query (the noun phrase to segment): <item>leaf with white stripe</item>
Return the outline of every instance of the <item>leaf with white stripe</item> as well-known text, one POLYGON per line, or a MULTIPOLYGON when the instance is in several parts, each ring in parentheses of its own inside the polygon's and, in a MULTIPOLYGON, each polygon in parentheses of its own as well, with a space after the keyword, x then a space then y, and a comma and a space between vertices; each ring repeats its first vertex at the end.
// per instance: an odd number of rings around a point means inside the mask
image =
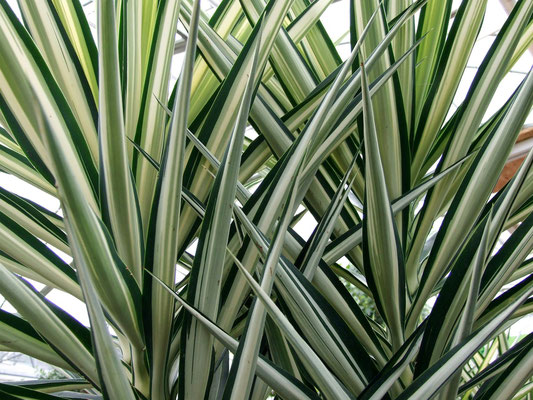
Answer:
MULTIPOLYGON (((103 390, 104 396, 112 399, 137 400, 127 376, 127 369, 122 365, 117 349, 109 332, 104 315, 103 309, 95 290, 89 274, 89 269, 85 266, 78 267, 78 274, 89 316, 91 327, 91 333, 94 345, 94 350, 100 377, 101 377, 101 389, 103 390)), ((74 256, 79 259, 83 257, 77 253, 80 246, 74 245, 74 256)), ((148 395, 147 391, 143 394, 148 395)))
MULTIPOLYGON (((33 327, 38 329, 39 334, 75 368, 86 376, 91 382, 98 384, 99 380, 90 344, 87 340, 88 330, 76 322, 76 330, 71 329, 72 325, 67 325, 65 320, 66 314, 61 310, 63 317, 59 313, 61 309, 54 308, 26 283, 7 270, 4 266, 0 263, 0 289, 2 294, 33 327)), ((72 321, 73 317, 67 316, 72 321)))
POLYGON ((136 280, 138 285, 142 287, 142 261, 144 245, 142 235, 142 227, 139 215, 139 208, 126 149, 126 139, 124 125, 122 90, 119 73, 119 67, 118 47, 115 24, 115 2, 111 0, 100 0, 97 4, 98 9, 99 77, 99 134, 101 202, 105 219, 109 221, 109 228, 113 235, 118 253, 136 280))
POLYGON ((79 185, 78 176, 72 166, 68 147, 63 146, 62 137, 49 125, 49 120, 44 117, 44 111, 38 103, 33 109, 38 120, 53 161, 53 171, 57 180, 58 190, 68 228, 69 242, 77 255, 76 266, 88 269, 102 303, 112 318, 132 343, 135 348, 144 349, 144 339, 142 333, 142 321, 140 315, 140 290, 134 279, 118 255, 108 231, 99 216, 95 213, 79 185))
MULTIPOLYGON (((462 232, 467 232, 472 228, 490 195, 504 166, 521 127, 533 104, 533 69, 524 79, 520 88, 518 95, 500 123, 493 131, 476 157, 469 169, 466 176, 452 202, 440 228, 422 276, 419 289, 411 311, 408 326, 408 330, 413 328, 424 305, 435 285, 445 274, 463 238, 462 232)), ((433 189, 438 190, 438 185, 433 189)), ((437 195, 433 191, 432 196, 437 195)), ((533 3, 531 9, 533 13, 533 3)))
POLYGON ((276 324, 284 333, 297 352, 309 372, 317 382, 325 396, 337 399, 348 399, 352 398, 343 386, 341 386, 336 379, 329 371, 309 345, 302 338, 286 317, 249 273, 236 259, 236 264, 247 280, 254 292, 265 307, 269 314, 276 324))
MULTIPOLYGON (((292 376, 285 373, 269 361, 261 356, 257 362, 257 375, 272 387, 277 393, 286 398, 296 398, 304 400, 311 399, 319 399, 316 395, 292 376)), ((210 331, 212 335, 234 354, 237 352, 239 344, 236 340, 225 332, 218 326, 183 299, 154 275, 154 279, 160 283, 184 308, 210 331)))
POLYGON ((45 2, 39 3, 34 1, 20 0, 18 3, 25 23, 58 84, 68 102, 88 144, 92 156, 96 163, 98 159, 98 145, 96 124, 94 116, 97 112, 97 106, 93 97, 83 69, 79 62, 78 58, 55 8, 51 2, 45 2))
POLYGON ((482 327, 478 329, 459 344, 446 353, 447 354, 438 361, 417 378, 413 382, 397 399, 401 400, 429 398, 436 394, 443 386, 470 358, 501 326, 525 300, 533 294, 533 285, 517 294, 501 312, 489 321, 482 327))
POLYGON ((53 365, 70 370, 71 366, 57 354, 49 344, 45 342, 39 334, 28 322, 17 316, 0 309, 0 343, 5 346, 11 351, 19 352, 30 355, 30 356, 53 365))
POLYGON ((365 157, 365 178, 366 182, 365 191, 363 229, 364 265, 366 278, 372 291, 378 308, 386 321, 390 330, 393 349, 399 349, 404 341, 405 287, 403 252, 399 240, 396 225, 390 203, 375 124, 375 119, 364 68, 362 66, 362 81, 365 157))
POLYGON ((85 198, 95 212, 100 212, 96 202, 97 184, 97 171, 90 154, 88 145, 80 129, 67 101, 52 75, 48 67, 31 38, 5 0, 1 0, 0 5, 0 31, 5 40, 0 41, 0 54, 6 63, 0 71, 0 89, 6 104, 35 150, 47 167, 52 170, 53 164, 45 144, 45 134, 40 129, 40 122, 35 113, 35 103, 38 102, 46 116, 49 125, 64 149, 65 155, 68 156, 70 169, 76 176, 78 190, 84 193, 85 198))

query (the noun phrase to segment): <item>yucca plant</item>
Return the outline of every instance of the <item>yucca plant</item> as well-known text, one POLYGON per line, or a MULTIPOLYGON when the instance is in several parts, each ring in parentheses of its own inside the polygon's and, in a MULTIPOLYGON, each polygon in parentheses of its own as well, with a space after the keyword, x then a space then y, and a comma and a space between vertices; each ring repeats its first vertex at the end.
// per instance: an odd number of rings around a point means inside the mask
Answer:
POLYGON ((452 17, 452 0, 350 0, 350 56, 343 61, 319 19, 332 0, 223 0, 209 19, 195 0, 97 0, 96 40, 79 0, 0 0, 0 168, 60 200, 61 210, 53 213, 35 202, 0 187, 0 293, 17 312, 0 311, 0 350, 23 352, 59 368, 69 378, 0 385, 1 399, 103 398, 108 399, 388 399, 502 399, 532 396, 533 333, 516 342, 505 335, 510 325, 532 312, 533 262, 528 258, 533 248, 533 152, 529 153, 515 177, 493 196, 492 191, 533 103, 533 72, 528 73, 511 97, 489 119, 484 117, 502 79, 533 40, 533 1, 519 0, 486 55, 464 100, 455 108, 452 104, 480 29, 488 0, 463 0, 452 17), (64 292, 85 302, 91 326, 85 326, 46 297, 51 290, 64 292), (172 87, 170 71, 179 20, 188 33, 180 77, 172 87), (318 222, 306 240, 292 228, 307 214, 318 222), (380 318, 371 318, 361 310, 350 289, 364 294, 380 318), (511 234, 500 248, 501 235, 512 227, 511 234))

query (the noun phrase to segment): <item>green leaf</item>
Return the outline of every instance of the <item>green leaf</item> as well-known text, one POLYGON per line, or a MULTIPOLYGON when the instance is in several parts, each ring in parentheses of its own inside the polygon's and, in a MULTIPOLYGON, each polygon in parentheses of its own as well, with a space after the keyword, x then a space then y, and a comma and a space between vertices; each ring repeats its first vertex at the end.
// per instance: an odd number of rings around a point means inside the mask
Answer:
MULTIPOLYGON (((511 56, 520 36, 533 12, 533 5, 529 2, 521 1, 507 20, 485 57, 478 71, 466 98, 459 110, 457 118, 453 123, 453 134, 439 163, 437 170, 447 167, 466 154, 499 83, 505 72, 505 67, 511 56)), ((412 245, 407 258, 407 278, 411 294, 416 284, 417 266, 423 245, 436 217, 441 213, 449 194, 454 195, 450 188, 458 187, 451 184, 455 177, 451 175, 434 188, 426 201, 418 222, 412 245)), ((432 136, 441 124, 448 112, 448 106, 444 105, 435 113, 430 107, 423 112, 431 117, 425 120, 430 123, 435 118, 440 118, 441 122, 429 131, 432 136)), ((443 72, 454 74, 466 64, 468 51, 464 49, 457 54, 462 61, 450 59, 446 63, 453 62, 453 68, 442 66, 443 72)), ((463 32, 462 27, 452 28, 454 41, 449 43, 458 48, 468 43, 473 38, 469 37, 462 38, 463 32)), ((470 2, 465 2, 459 10, 458 16, 462 20, 464 16, 471 12, 477 15, 479 9, 470 2)), ((478 15, 474 20, 468 19, 461 22, 463 28, 468 32, 475 28, 476 24, 481 24, 482 15, 478 15)), ((429 97, 438 103, 447 102, 451 104, 453 93, 443 96, 436 90, 429 97)), ((439 87, 446 90, 459 83, 459 77, 448 80, 443 76, 439 87)), ((413 162, 413 175, 423 175, 426 171, 417 170, 416 165, 419 153, 413 162)), ((427 139, 424 134, 416 139, 417 143, 421 143, 427 139)), ((517 125, 523 123, 515 116, 517 125)), ((457 17, 454 26, 459 23, 457 17)), ((471 32, 468 36, 474 36, 471 32)))
POLYGON ((97 48, 92 35, 88 22, 81 4, 77 2, 66 2, 62 0, 52 0, 53 4, 65 30, 76 53, 81 64, 92 93, 95 103, 98 99, 98 81, 97 79, 98 71, 97 48))
MULTIPOLYGON (((132 387, 126 375, 126 371, 121 362, 106 323, 102 307, 99 300, 90 277, 89 272, 86 268, 82 267, 78 269, 78 274, 86 303, 91 325, 91 332, 100 380, 105 397, 131 400, 136 400, 132 387)), ((74 254, 76 258, 83 258, 77 253, 79 247, 74 245, 74 254)))
POLYGON ((110 0, 102 0, 97 3, 98 7, 99 79, 99 138, 100 160, 100 182, 102 190, 102 206, 104 215, 109 221, 109 228, 113 235, 118 253, 136 280, 138 285, 142 287, 142 268, 143 246, 142 230, 137 199, 126 149, 123 112, 122 91, 119 73, 119 64, 114 9, 114 2, 110 0))
POLYGON ((408 325, 408 330, 413 327, 420 312, 434 286, 444 275, 462 240, 462 236, 459 232, 468 232, 474 224, 482 209, 482 205, 486 202, 506 162, 509 153, 516 139, 519 129, 522 125, 533 103, 533 98, 530 94, 533 87, 533 75, 531 71, 523 82, 518 95, 501 122, 493 132, 475 159, 452 202, 437 236, 427 263, 429 267, 424 270, 421 280, 420 287, 412 309, 408 325))
POLYGON ((428 318, 421 349, 416 363, 415 376, 419 375, 443 355, 451 347, 456 328, 462 313, 467 312, 465 307, 468 294, 468 290, 476 263, 476 252, 486 230, 487 222, 486 217, 470 234, 466 242, 454 261, 450 273, 444 283, 440 295, 434 305, 431 313, 428 318))
POLYGON ((533 346, 533 334, 531 334, 520 340, 520 342, 507 351, 496 360, 470 380, 459 388, 459 394, 462 394, 468 390, 498 374, 500 372, 505 370, 522 351, 526 351, 533 346))
MULTIPOLYGON (((372 97, 373 106, 384 114, 374 122, 379 150, 382 155, 382 167, 388 193, 391 198, 398 197, 403 191, 404 174, 408 171, 401 171, 405 168, 402 151, 406 151, 401 142, 401 131, 405 129, 402 125, 402 112, 396 103, 396 89, 392 81, 387 81, 382 89, 372 97)), ((361 36, 363 28, 374 11, 378 9, 382 17, 377 19, 377 23, 373 25, 361 49, 362 56, 361 61, 366 60, 374 53, 378 52, 376 48, 386 42, 385 38, 387 34, 388 27, 383 16, 384 11, 377 0, 363 2, 350 0, 350 13, 352 36, 352 44, 355 43, 355 38, 361 36)), ((385 51, 382 56, 375 60, 375 67, 370 71, 370 62, 364 61, 368 68, 369 77, 372 81, 393 64, 390 55, 385 51)))
MULTIPOLYGON (((151 238, 148 244, 147 261, 153 272, 162 279, 166 284, 171 285, 175 282, 175 266, 178 253, 178 245, 182 190, 184 160, 185 156, 185 138, 187 131, 187 120, 196 46, 200 2, 196 0, 193 11, 193 21, 190 28, 186 51, 185 59, 176 92, 177 97, 172 114, 156 191, 157 203, 155 201, 150 230, 151 238)), ((151 288, 151 299, 150 306, 153 313, 150 317, 151 341, 153 351, 152 362, 152 392, 154 396, 159 397, 164 396, 166 383, 165 372, 167 367, 169 335, 171 331, 173 316, 173 303, 160 285, 154 282, 151 288)))
POLYGON ((0 264, 0 289, 3 295, 17 310, 23 317, 29 321, 35 330, 36 326, 40 335, 57 351, 75 368, 85 375, 91 382, 98 384, 99 380, 91 350, 84 341, 83 336, 78 332, 71 329, 60 315, 56 314, 55 310, 30 287, 0 264))
POLYGON ((533 287, 529 287, 512 299, 502 312, 489 321, 482 327, 478 329, 456 346, 448 351, 445 356, 438 361, 417 378, 413 382, 398 398, 402 400, 420 398, 429 398, 438 392, 441 387, 453 376, 458 369, 462 367, 481 345, 487 341, 513 312, 533 293, 533 287))
POLYGON ((351 190, 350 188, 355 175, 348 184, 348 180, 353 170, 357 157, 355 157, 350 167, 346 172, 326 212, 315 229, 306 247, 300 267, 305 277, 312 281, 317 267, 332 233, 335 222, 339 216, 351 190))
POLYGON ((428 14, 423 13, 422 32, 428 34, 428 42, 422 44, 421 57, 429 57, 425 59, 417 59, 423 64, 421 74, 417 81, 420 94, 416 101, 425 104, 419 106, 418 116, 419 120, 416 135, 413 142, 415 146, 411 171, 413 179, 418 179, 425 173, 419 169, 439 129, 443 123, 456 92, 483 20, 487 1, 483 0, 462 2, 453 22, 445 48, 441 50, 441 41, 446 32, 451 4, 441 5, 434 1, 428 5, 426 9, 428 14), (436 30, 434 24, 435 20, 439 21, 436 30), (426 18, 431 25, 425 25, 426 18), (422 115, 428 116, 422 119, 422 115))
MULTIPOLYGON (((231 392, 226 388, 225 397, 233 399, 245 398, 249 396, 252 383, 252 378, 257 360, 261 339, 263 335, 266 312, 265 308, 259 303, 255 302, 252 307, 247 323, 247 327, 242 344, 236 357, 238 361, 230 372, 231 392)), ((263 267, 261 284, 259 288, 268 297, 271 293, 274 282, 274 278, 285 237, 292 215, 292 211, 294 207, 295 193, 294 179, 293 185, 288 188, 289 197, 286 198, 284 208, 279 218, 278 225, 274 234, 273 242, 267 252, 263 267)))
MULTIPOLYGON (((123 81, 124 91, 124 134, 130 139, 134 139, 141 108, 143 85, 145 81, 145 71, 148 53, 145 47, 147 40, 151 34, 151 17, 152 17, 146 7, 150 7, 151 11, 155 11, 155 3, 144 1, 126 1, 122 3, 122 36, 122 41, 125 42, 123 52, 125 53, 119 60, 125 60, 125 69, 123 81), (150 20, 146 22, 147 16, 150 20)), ((131 157, 132 152, 128 152, 131 157)))
POLYGON ((38 277, 43 278, 54 286, 62 289, 76 297, 81 298, 81 293, 77 281, 74 270, 49 248, 24 228, 14 221, 10 219, 8 215, 0 212, 0 251, 11 259, 11 261, 15 260, 31 271, 38 277))
POLYGON ((504 398, 512 398, 530 378, 533 371, 532 365, 533 357, 533 346, 528 346, 521 351, 514 359, 510 365, 496 377, 485 383, 479 390, 474 398, 481 400, 492 400, 504 398))
POLYGON ((528 256, 533 248, 533 235, 531 231, 533 224, 533 217, 531 213, 520 225, 489 262, 482 277, 477 316, 486 309, 491 301, 498 293, 506 282, 508 282, 513 273, 528 256))
MULTIPOLYGON (((170 69, 175 39, 175 30, 181 5, 181 1, 164 0, 157 3, 144 2, 143 12, 148 8, 151 12, 143 15, 143 33, 142 40, 147 40, 145 47, 143 42, 143 65, 146 56, 146 74, 141 105, 139 121, 136 130, 134 139, 152 158, 159 161, 165 141, 164 133, 166 122, 165 113, 158 103, 157 99, 166 100, 169 92, 170 69), (144 15, 148 18, 144 22, 144 15)), ((156 174, 149 162, 144 159, 139 158, 138 154, 134 154, 132 168, 137 186, 140 211, 145 236, 149 227, 149 219, 152 208, 152 202, 157 180, 156 174)))
POLYGON ((245 268, 235 259, 237 265, 247 280, 254 292, 265 307, 278 326, 282 328, 287 338, 297 351, 303 362, 308 366, 308 370, 313 374, 326 396, 341 399, 345 398, 347 399, 351 398, 345 390, 336 380, 330 373, 307 343, 301 337, 296 330, 274 303, 269 296, 253 278, 245 268))
MULTIPOLYGON (((277 268, 278 278, 276 282, 276 290, 289 308, 292 316, 300 329, 304 331, 314 350, 343 381, 346 386, 356 393, 360 391, 365 381, 369 381, 376 373, 371 360, 367 353, 363 351, 360 344, 352 337, 344 334, 350 330, 345 323, 302 274, 283 257, 280 262, 281 268, 277 268)), ((236 214, 264 259, 268 250, 269 244, 253 223, 247 219, 245 215, 236 208, 236 214)))
MULTIPOLYGON (((316 399, 316 395, 288 374, 282 373, 280 369, 276 367, 270 362, 264 358, 260 357, 257 362, 257 374, 275 390, 281 395, 288 398, 300 398, 305 399, 309 398, 316 399)), ((153 277, 192 315, 208 328, 212 335, 231 351, 235 354, 237 351, 239 343, 195 308, 183 299, 156 277, 153 277)))
MULTIPOLYGON (((257 60, 261 33, 261 29, 246 51, 253 62, 247 61, 249 67, 239 79, 247 78, 246 85, 235 121, 235 126, 223 160, 218 171, 207 206, 191 277, 187 295, 191 302, 210 319, 215 320, 218 312, 225 252, 232 215, 232 209, 235 198, 238 179, 238 174, 247 118, 255 89, 257 60)), ((212 379, 213 367, 212 363, 213 341, 208 331, 195 320, 190 322, 186 319, 184 331, 184 354, 182 358, 180 387, 181 397, 201 398, 205 396, 208 389, 208 383, 212 379)))
POLYGON ((33 328, 28 322, 13 314, 0 310, 0 343, 12 351, 21 352, 48 363, 67 369, 72 367, 60 357, 42 338, 33 328))
POLYGON ((70 160, 70 168, 76 176, 79 190, 81 190, 94 211, 98 210, 96 199, 97 188, 96 179, 96 168, 88 149, 88 145, 76 121, 68 103, 45 62, 31 38, 18 19, 4 0, 0 4, 1 31, 5 39, 0 47, 0 54, 6 62, 2 70, 2 79, 0 86, 3 96, 11 111, 42 160, 50 170, 53 170, 50 156, 46 149, 44 134, 40 130, 39 121, 34 112, 36 99, 47 116, 48 123, 70 160), (21 49, 14 53, 15 48, 21 49))
POLYGON ((32 185, 53 196, 56 196, 56 190, 52 184, 38 171, 35 168, 26 157, 6 147, 2 146, 0 149, 0 160, 2 164, 2 170, 5 172, 15 176, 32 185))
POLYGON ((373 109, 370 98, 365 70, 362 65, 362 82, 365 150, 365 177, 366 181, 365 192, 363 230, 363 240, 365 260, 365 273, 370 287, 373 292, 378 308, 387 322, 391 333, 393 349, 398 349, 404 341, 405 285, 403 257, 403 252, 399 240, 397 230, 390 203, 378 142, 373 109))
POLYGON ((422 337, 425 326, 420 326, 415 333, 411 335, 394 355, 387 364, 380 372, 372 384, 370 384, 360 396, 360 400, 375 400, 382 399, 393 385, 395 381, 399 378, 416 356, 420 348, 422 337))
POLYGON ((62 138, 57 136, 57 132, 53 130, 39 105, 35 105, 34 111, 44 134, 54 165, 53 169, 58 183, 59 196, 64 208, 67 232, 72 251, 76 253, 75 261, 78 268, 86 268, 90 273, 99 296, 106 310, 128 338, 137 349, 142 349, 144 345, 141 328, 142 324, 140 316, 140 293, 139 288, 117 253, 107 230, 98 216, 94 211, 80 187, 77 174, 71 167, 71 155, 68 147, 63 146, 62 138))
POLYGON ((28 380, 16 382, 11 382, 8 384, 19 386, 38 391, 44 393, 53 393, 70 390, 81 390, 90 388, 91 385, 84 379, 77 379, 74 378, 70 379, 50 379, 28 380))
POLYGON ((94 116, 97 112, 96 105, 84 72, 70 40, 57 12, 52 2, 46 2, 42 4, 38 4, 32 1, 22 0, 18 2, 26 26, 30 32, 39 49, 70 106, 88 145, 93 159, 98 161, 98 146, 96 125, 94 116))
POLYGON ((4 383, 0 383, 0 392, 4 396, 11 396, 7 399, 14 399, 37 400, 53 400, 57 398, 55 396, 39 392, 34 390, 19 386, 4 383))
POLYGON ((69 254, 68 242, 67 238, 63 230, 59 229, 55 223, 60 224, 62 219, 57 215, 53 213, 33 202, 10 192, 4 188, 0 188, 0 201, 2 212, 7 215, 10 219, 23 227, 37 237, 64 252, 69 254))
MULTIPOLYGON (((270 63, 284 89, 285 93, 289 99, 293 99, 297 102, 303 100, 308 93, 315 87, 316 81, 308 66, 304 61, 285 29, 282 27, 280 31, 276 32, 276 36, 272 38, 272 48, 265 47, 268 51, 260 52, 259 61, 260 66, 268 56, 270 59, 270 63)), ((246 0, 241 3, 245 14, 252 26, 257 24, 261 13, 267 2, 262 0, 246 0)), ((279 3, 278 7, 283 7, 286 15, 288 8, 293 2, 289 1, 283 4, 279 3)), ((276 21, 265 18, 265 26, 278 25, 276 21)), ((280 22, 277 16, 276 20, 280 22)))
POLYGON ((444 2, 436 0, 429 0, 426 5, 420 12, 420 18, 416 34, 417 38, 425 37, 417 53, 416 62, 416 81, 415 88, 416 108, 417 114, 414 116, 418 119, 423 105, 426 100, 429 89, 435 77, 439 58, 442 53, 448 29, 452 4, 449 0, 444 2))

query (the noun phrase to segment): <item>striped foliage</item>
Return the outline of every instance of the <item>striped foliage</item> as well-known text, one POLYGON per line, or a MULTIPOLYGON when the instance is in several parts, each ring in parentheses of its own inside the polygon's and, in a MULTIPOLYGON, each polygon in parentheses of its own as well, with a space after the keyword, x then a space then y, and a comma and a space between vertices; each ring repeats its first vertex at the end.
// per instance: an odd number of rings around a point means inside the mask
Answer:
POLYGON ((515 176, 497 192, 493 190, 533 105, 533 70, 524 76, 519 86, 494 114, 486 114, 501 81, 533 41, 533 1, 518 0, 485 56, 463 101, 455 98, 485 16, 488 0, 462 0, 455 11, 450 0, 349 0, 350 55, 343 60, 320 20, 332 0, 223 0, 209 17, 198 0, 96 0, 96 29, 93 33, 80 0, 0 0, 0 169, 58 200, 61 208, 52 212, 35 200, 0 187, 0 293, 11 307, 0 310, 0 350, 26 353, 63 371, 66 378, 0 384, 1 399, 52 399, 56 398, 185 400, 252 399, 519 399, 532 397, 533 336, 509 337, 509 326, 533 312, 533 151, 529 152, 515 176), (57 290, 84 302, 90 322, 86 326, 46 297, 57 290), (183 50, 180 77, 174 82, 170 72, 174 54, 183 50))

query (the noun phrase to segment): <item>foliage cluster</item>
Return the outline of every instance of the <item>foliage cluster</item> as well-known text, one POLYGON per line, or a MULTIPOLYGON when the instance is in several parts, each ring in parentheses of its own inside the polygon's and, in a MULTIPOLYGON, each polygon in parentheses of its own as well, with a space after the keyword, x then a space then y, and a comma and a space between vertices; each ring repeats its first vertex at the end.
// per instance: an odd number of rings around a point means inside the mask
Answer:
POLYGON ((0 293, 18 312, 0 311, 0 348, 22 352, 78 374, 78 378, 17 385, 0 384, 2 399, 54 399, 56 394, 111 399, 265 399, 273 392, 282 399, 451 399, 456 398, 503 399, 530 395, 533 354, 533 333, 509 347, 502 334, 513 322, 532 312, 533 179, 531 151, 512 180, 492 197, 493 189, 533 103, 532 71, 500 109, 483 119, 501 81, 533 40, 533 1, 518 0, 481 64, 465 99, 455 109, 452 104, 480 29, 489 0, 463 0, 452 17, 452 0, 350 0, 350 56, 343 61, 319 20, 332 0, 223 0, 210 19, 201 10, 199 0, 98 0, 96 42, 79 0, 18 0, 20 18, 7 0, 0 1, 0 168, 61 200, 60 214, 0 187, 0 293), (51 287, 85 301, 90 319, 88 328, 45 297, 51 287), (169 90, 178 19, 189 32, 179 81, 169 90), (345 280, 373 300, 381 321, 368 317, 341 281, 345 280), (293 229, 301 206, 319 223, 306 241, 293 229), (517 227, 497 252, 498 238, 511 227, 517 227), (356 273, 336 264, 344 256, 355 266, 356 273), (427 318, 422 318, 427 301, 439 295, 427 318), (41 294, 26 279, 48 286, 41 294), (434 222, 443 217, 442 224, 433 235, 434 222), (250 125, 258 137, 246 135, 250 125), (177 270, 187 273, 177 282, 177 270))

